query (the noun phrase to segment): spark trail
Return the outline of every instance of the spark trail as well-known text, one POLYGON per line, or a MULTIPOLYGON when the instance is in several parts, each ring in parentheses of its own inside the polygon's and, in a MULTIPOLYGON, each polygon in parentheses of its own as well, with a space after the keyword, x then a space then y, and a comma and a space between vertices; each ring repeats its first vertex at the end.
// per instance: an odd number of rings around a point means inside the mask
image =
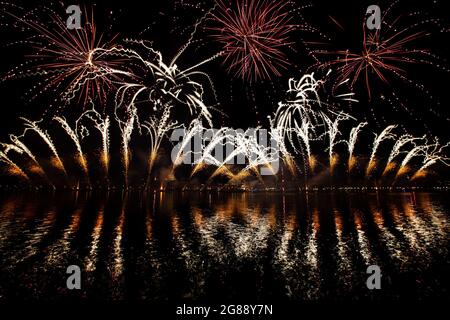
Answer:
MULTIPOLYGON (((101 155, 101 162, 105 171, 105 177, 108 178, 110 158, 109 153, 109 136, 110 120, 108 116, 102 117, 102 115, 94 109, 89 109, 91 110, 86 111, 81 115, 80 119, 85 118, 89 119, 94 125, 94 128, 100 133, 101 137, 101 144, 102 148, 101 155)), ((82 138, 86 137, 90 132, 84 127, 84 135, 82 135, 82 138)))
POLYGON ((197 117, 203 117, 212 128, 212 116, 208 107, 204 102, 203 96, 204 92, 204 87, 200 82, 193 79, 195 77, 200 77, 205 78, 208 84, 212 83, 209 76, 205 73, 198 70, 200 66, 209 62, 220 56, 218 55, 206 59, 195 65, 182 70, 175 64, 176 58, 168 65, 163 61, 161 53, 148 46, 144 41, 138 41, 128 40, 128 44, 136 46, 131 48, 117 48, 111 49, 116 53, 136 62, 140 66, 135 73, 136 77, 128 81, 122 83, 117 90, 115 96, 115 110, 124 107, 130 112, 143 103, 151 103, 155 111, 159 109, 180 104, 188 108, 190 115, 197 117), (136 81, 143 78, 146 81, 136 81))
POLYGON ((29 130, 30 130, 38 134, 41 138, 47 145, 49 147, 53 154, 52 164, 57 168, 61 170, 67 178, 67 173, 63 163, 53 142, 49 134, 45 131, 40 128, 37 123, 40 121, 32 121, 28 119, 21 117, 21 118, 25 123, 25 127, 24 134, 29 130))
POLYGON ((337 137, 342 133, 339 130, 339 123, 346 120, 352 119, 352 117, 345 113, 341 112, 336 117, 333 121, 326 115, 322 112, 322 118, 324 121, 326 129, 326 134, 328 138, 328 143, 329 141, 328 147, 329 163, 330 173, 333 174, 334 168, 338 161, 337 156, 334 152, 334 148, 336 145, 346 141, 342 140, 337 141, 337 137))
POLYGON ((276 175, 275 169, 272 164, 279 162, 279 149, 276 141, 271 141, 269 145, 258 143, 258 135, 260 138, 264 135, 267 139, 267 133, 259 128, 244 131, 234 131, 235 134, 227 137, 226 143, 230 143, 231 140, 235 149, 220 163, 218 168, 215 173, 221 171, 221 168, 235 157, 241 157, 241 163, 248 163, 245 167, 236 174, 232 176, 231 182, 239 181, 248 176, 251 171, 263 182, 261 175, 264 174, 276 175), (261 172, 257 169, 261 167, 261 172))
MULTIPOLYGON (((307 163, 311 171, 313 171, 316 165, 315 160, 311 153, 311 146, 310 144, 311 134, 315 132, 314 127, 308 119, 303 118, 300 127, 295 119, 294 122, 294 126, 293 130, 301 142, 303 147, 306 152, 306 154, 302 152, 302 154, 306 159, 305 164, 307 163)), ((291 143, 293 145, 292 140, 291 143)))
POLYGON ((29 180, 29 178, 25 172, 13 161, 2 151, 0 151, 0 162, 2 162, 6 164, 10 167, 10 170, 8 172, 13 175, 17 175, 25 179, 25 180, 29 180))
POLYGON ((450 146, 450 142, 444 145, 440 145, 438 140, 439 139, 435 138, 435 143, 427 146, 425 150, 424 158, 422 162, 422 166, 415 172, 411 179, 415 179, 426 176, 427 172, 427 168, 439 162, 446 166, 450 166, 450 158, 443 155, 444 153, 444 149, 450 146))
POLYGON ((396 178, 402 176, 407 173, 410 169, 408 165, 413 158, 420 156, 425 156, 427 151, 428 146, 429 145, 426 144, 422 145, 417 145, 412 148, 406 155, 401 164, 396 174, 396 178))
POLYGON ((375 168, 376 166, 376 154, 380 145, 383 141, 395 139, 396 135, 391 132, 398 126, 396 125, 388 125, 379 135, 375 133, 375 136, 369 161, 366 170, 366 176, 369 176, 375 168))
POLYGON ((78 155, 77 159, 81 166, 86 176, 89 177, 88 170, 88 166, 86 158, 82 150, 81 144, 78 135, 69 125, 64 117, 60 117, 59 116, 52 118, 56 121, 61 125, 64 130, 74 143, 76 147, 78 155))
POLYGON ((49 183, 50 182, 45 172, 42 167, 37 160, 35 156, 27 146, 16 136, 12 134, 9 137, 12 144, 7 144, 8 146, 6 150, 5 148, 5 154, 9 153, 9 149, 11 149, 21 154, 25 153, 32 161, 34 163, 27 168, 31 172, 39 175, 46 179, 49 183))
POLYGON ((149 137, 149 146, 148 166, 148 170, 147 185, 151 184, 150 183, 152 170, 158 155, 158 151, 160 147, 161 143, 163 139, 170 131, 179 127, 178 122, 171 119, 171 111, 173 107, 169 106, 164 109, 162 116, 159 118, 153 115, 151 116, 149 120, 145 121, 142 125, 147 130, 149 137))
POLYGON ((172 170, 170 176, 172 176, 175 169, 180 165, 181 165, 184 159, 192 155, 192 150, 186 150, 190 147, 191 141, 196 135, 200 134, 204 131, 204 127, 200 119, 194 119, 189 125, 187 129, 185 129, 185 133, 182 140, 177 147, 172 150, 172 170))
MULTIPOLYGON (((319 115, 315 107, 321 111, 323 102, 322 102, 319 95, 319 89, 325 83, 321 80, 316 80, 313 73, 304 75, 298 80, 291 78, 288 82, 288 89, 286 93, 288 97, 285 102, 279 102, 278 107, 274 114, 272 126, 280 128, 292 128, 294 125, 294 118, 302 119, 306 118, 310 122, 314 124, 318 122, 319 115)), ((284 130, 286 134, 290 130, 284 130)))
POLYGON ((124 177, 126 189, 128 186, 128 172, 130 163, 130 159, 131 155, 129 145, 135 124, 136 117, 133 112, 128 119, 124 122, 119 120, 119 126, 121 131, 121 135, 122 157, 124 168, 124 177))
POLYGON ((222 162, 220 158, 223 158, 223 147, 225 147, 227 143, 234 142, 230 139, 234 138, 230 135, 224 134, 230 129, 226 127, 216 130, 211 129, 203 133, 203 137, 201 147, 200 155, 199 159, 194 160, 197 164, 192 171, 191 176, 193 175, 206 165, 214 165, 219 167, 222 166, 222 162), (221 149, 222 155, 218 157, 213 155, 214 151, 220 149, 221 149), (205 144, 205 140, 209 140, 209 143, 205 144))
POLYGON ((424 137, 420 138, 414 137, 413 136, 408 134, 405 134, 399 137, 398 137, 390 153, 388 158, 387 163, 383 172, 383 175, 387 174, 389 171, 393 170, 396 166, 395 162, 394 164, 394 159, 402 153, 406 153, 408 152, 401 150, 405 146, 409 144, 413 144, 413 146, 416 146, 415 141, 426 138, 424 137))
POLYGON ((348 159, 348 172, 351 172, 357 162, 357 158, 354 156, 354 152, 356 144, 358 137, 358 135, 364 126, 365 127, 368 123, 366 122, 361 122, 363 123, 359 123, 356 127, 352 128, 350 134, 349 139, 347 142, 349 158, 348 159))

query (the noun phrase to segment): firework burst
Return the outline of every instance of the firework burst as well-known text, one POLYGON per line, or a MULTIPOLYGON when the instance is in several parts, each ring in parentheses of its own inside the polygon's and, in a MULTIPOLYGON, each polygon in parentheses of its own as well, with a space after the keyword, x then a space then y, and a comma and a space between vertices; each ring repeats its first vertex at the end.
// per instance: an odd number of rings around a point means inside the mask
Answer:
POLYGON ((46 19, 37 20, 27 15, 20 16, 9 12, 6 13, 17 21, 15 25, 20 26, 23 31, 30 32, 32 40, 28 41, 33 50, 27 62, 11 70, 4 76, 4 80, 27 77, 38 77, 44 79, 36 92, 32 92, 32 99, 41 94, 54 91, 61 92, 61 100, 66 104, 75 99, 82 105, 86 105, 90 99, 104 101, 110 89, 114 86, 114 82, 119 80, 123 77, 132 77, 132 74, 120 68, 124 67, 125 58, 115 54, 113 49, 116 45, 114 43, 117 36, 112 37, 109 41, 104 40, 103 34, 99 34, 93 16, 93 12, 84 11, 85 21, 84 25, 81 29, 69 30, 65 22, 51 8, 45 8, 47 13, 46 19))
POLYGON ((414 83, 407 77, 406 66, 412 64, 418 64, 422 63, 433 64, 432 58, 437 58, 425 49, 421 48, 413 48, 413 44, 419 39, 428 36, 427 32, 413 29, 425 22, 415 23, 409 26, 403 27, 398 25, 399 17, 391 23, 387 21, 386 17, 392 6, 385 13, 382 18, 382 27, 373 31, 367 30, 365 19, 362 26, 363 30, 362 46, 360 52, 347 50, 331 51, 323 51, 318 53, 336 56, 333 60, 317 64, 321 68, 335 67, 338 75, 336 79, 337 85, 348 80, 351 88, 359 81, 363 82, 366 88, 369 100, 371 100, 373 91, 371 83, 377 78, 388 85, 390 78, 396 78, 403 82, 414 83))
POLYGON ((289 33, 294 29, 294 25, 290 23, 290 16, 287 6, 289 2, 285 1, 280 2, 267 0, 236 0, 232 9, 222 0, 217 1, 217 10, 211 13, 212 18, 217 25, 208 28, 213 32, 212 37, 224 47, 222 53, 225 58, 224 64, 228 65, 229 72, 240 78, 249 80, 266 79, 273 75, 280 76, 280 69, 286 69, 289 65, 283 50, 290 44, 289 33))
POLYGON ((175 63, 183 51, 184 46, 170 63, 166 64, 163 60, 162 54, 151 47, 144 41, 126 40, 127 48, 114 48, 115 54, 125 57, 133 61, 139 66, 135 72, 136 76, 130 80, 122 82, 115 94, 115 104, 116 116, 118 111, 123 106, 128 117, 130 113, 136 113, 139 105, 148 106, 152 106, 153 111, 163 110, 168 107, 182 105, 187 107, 190 114, 195 116, 199 115, 208 121, 212 127, 212 116, 210 112, 210 108, 204 103, 204 86, 198 80, 194 80, 194 77, 199 77, 206 81, 216 95, 211 80, 207 74, 196 69, 220 56, 215 55, 185 69, 181 70, 175 63))

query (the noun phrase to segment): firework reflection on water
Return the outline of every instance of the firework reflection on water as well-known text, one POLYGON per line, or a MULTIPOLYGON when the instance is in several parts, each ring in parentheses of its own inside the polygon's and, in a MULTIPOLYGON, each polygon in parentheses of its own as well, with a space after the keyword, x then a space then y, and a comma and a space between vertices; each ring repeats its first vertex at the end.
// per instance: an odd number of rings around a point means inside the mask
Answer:
POLYGON ((88 299, 139 299, 155 301, 182 297, 203 298, 244 297, 250 295, 260 298, 281 298, 299 300, 334 299, 369 298, 370 292, 360 289, 365 286, 365 271, 368 265, 377 264, 382 268, 385 279, 380 299, 392 297, 441 297, 446 294, 442 286, 446 276, 432 271, 447 265, 450 222, 448 214, 450 205, 445 194, 411 193, 323 193, 281 194, 170 192, 103 192, 62 192, 55 195, 37 194, 1 196, 0 205, 0 220, 1 294, 4 298, 23 297, 44 298, 69 297, 72 293, 59 286, 67 264, 79 264, 86 273, 82 296, 88 299))

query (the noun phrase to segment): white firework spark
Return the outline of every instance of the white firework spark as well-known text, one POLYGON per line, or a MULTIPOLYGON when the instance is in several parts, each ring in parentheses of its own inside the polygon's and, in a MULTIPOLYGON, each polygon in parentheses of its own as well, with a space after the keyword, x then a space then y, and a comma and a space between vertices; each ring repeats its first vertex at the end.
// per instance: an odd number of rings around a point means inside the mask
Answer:
POLYGON ((450 142, 444 145, 440 145, 438 140, 439 139, 435 138, 435 143, 428 145, 425 151, 424 158, 422 162, 422 165, 416 172, 412 177, 412 179, 418 178, 426 175, 426 169, 435 164, 439 162, 447 166, 450 166, 450 158, 443 155, 444 153, 444 149, 450 146, 450 142))
POLYGON ((63 163, 53 142, 49 134, 45 131, 40 128, 38 124, 41 121, 32 121, 28 119, 21 117, 21 118, 25 123, 25 129, 23 135, 29 130, 30 130, 38 134, 41 138, 47 145, 52 152, 53 154, 52 164, 59 169, 67 176, 67 173, 63 163))
POLYGON ((154 110, 178 103, 187 106, 190 114, 196 117, 203 117, 212 127, 212 116, 209 109, 203 101, 204 88, 200 82, 193 80, 193 77, 198 76, 204 77, 210 85, 212 83, 209 76, 206 73, 196 70, 202 65, 218 57, 220 54, 204 60, 197 64, 183 70, 179 69, 175 63, 178 56, 167 65, 163 60, 162 54, 149 46, 143 41, 128 40, 129 43, 139 46, 139 50, 144 49, 146 54, 139 53, 137 49, 112 48, 112 50, 126 58, 136 60, 142 64, 141 70, 145 73, 149 73, 144 77, 135 77, 129 81, 121 84, 115 96, 116 105, 116 109, 125 105, 127 109, 135 108, 139 104, 146 102, 152 103, 154 110), (150 83, 132 81, 141 78, 150 78, 154 80, 150 83), (128 95, 132 98, 127 100, 128 95), (147 58, 151 54, 151 59, 147 58))
POLYGON ((403 153, 407 153, 407 151, 403 151, 404 146, 408 145, 409 144, 413 144, 413 146, 416 146, 415 141, 420 140, 426 138, 424 137, 420 138, 416 137, 411 136, 413 135, 407 134, 405 134, 399 137, 398 137, 392 149, 388 158, 386 166, 383 172, 383 175, 395 168, 395 166, 394 159, 398 156, 403 153))
POLYGON ((119 121, 119 126, 121 131, 122 147, 122 153, 124 169, 124 173, 125 185, 128 186, 128 169, 129 169, 131 153, 130 152, 129 145, 135 124, 136 117, 134 113, 132 113, 126 121, 119 121))
MULTIPOLYGON (((102 115, 94 109, 89 110, 84 112, 80 117, 78 121, 84 118, 88 119, 94 124, 94 128, 100 133, 102 140, 102 153, 101 160, 103 167, 105 171, 105 176, 108 177, 110 159, 109 152, 109 136, 110 120, 108 116, 102 117, 102 115)), ((86 137, 90 132, 83 126, 81 132, 82 139, 86 137)))
POLYGON ((27 146, 16 136, 12 134, 9 137, 12 143, 13 144, 7 144, 1 143, 5 147, 4 151, 6 155, 11 150, 13 150, 19 154, 23 154, 24 152, 32 161, 33 163, 34 164, 27 168, 32 172, 38 174, 48 180, 48 178, 44 171, 42 167, 37 160, 35 156, 27 146))
POLYGON ((422 145, 417 145, 412 148, 406 155, 402 162, 401 163, 400 167, 397 172, 396 177, 396 178, 401 176, 408 172, 409 170, 408 163, 414 158, 420 156, 425 156, 427 152, 427 148, 430 147, 426 144, 422 145))
POLYGON ((191 141, 197 134, 201 134, 204 130, 204 127, 200 119, 196 119, 191 122, 186 130, 182 140, 179 145, 178 149, 174 147, 172 158, 173 165, 172 166, 172 172, 171 176, 173 175, 173 171, 180 165, 186 157, 190 157, 192 155, 192 151, 187 149, 188 146, 190 146, 191 141))
POLYGON ((32 159, 35 164, 39 165, 39 164, 35 156, 27 146, 15 135, 12 134, 9 136, 12 143, 20 150, 26 154, 32 159))
POLYGON ((322 110, 322 102, 319 95, 319 88, 325 83, 321 80, 316 80, 313 73, 310 74, 305 74, 298 80, 291 78, 288 82, 288 89, 286 93, 290 97, 284 102, 279 102, 278 107, 273 118, 273 126, 284 128, 292 128, 294 125, 294 120, 297 116, 300 119, 307 118, 310 123, 317 123, 318 114, 315 109, 322 110))
POLYGON ((382 142, 387 140, 391 140, 396 138, 396 136, 392 131, 398 126, 396 125, 388 125, 379 135, 375 133, 375 136, 369 161, 366 170, 366 176, 369 176, 376 166, 376 162, 375 157, 379 147, 382 142))
MULTIPOLYGON (((296 135, 298 139, 302 145, 302 151, 304 147, 305 152, 302 152, 302 154, 306 160, 304 163, 308 165, 311 170, 314 170, 315 164, 315 160, 311 152, 311 147, 310 142, 312 134, 315 134, 314 126, 312 124, 307 118, 303 118, 300 127, 295 119, 294 123, 294 127, 292 130, 296 135)), ((292 140, 291 143, 293 145, 292 140)))
POLYGON ((354 155, 354 152, 356 144, 358 137, 358 135, 364 126, 365 127, 368 123, 366 122, 361 122, 363 123, 359 123, 356 127, 352 128, 349 136, 349 140, 347 141, 349 158, 348 159, 348 171, 352 170, 356 163, 356 159, 354 155))
POLYGON ((6 164, 10 167, 9 173, 14 174, 12 175, 17 175, 24 178, 24 179, 29 180, 29 178, 25 172, 13 161, 2 151, 0 151, 0 162, 2 162, 6 164))
POLYGON ((69 125, 64 117, 57 116, 53 118, 54 120, 61 124, 61 125, 64 130, 74 143, 76 147, 78 155, 78 160, 83 170, 87 177, 89 176, 88 173, 88 166, 86 158, 82 150, 81 144, 78 135, 69 125))
POLYGON ((142 125, 147 131, 149 136, 150 141, 149 142, 150 148, 148 159, 148 169, 147 186, 150 182, 152 169, 154 165, 157 158, 159 148, 163 139, 168 133, 168 132, 177 128, 180 126, 177 121, 172 121, 171 116, 172 106, 166 106, 161 117, 157 117, 152 115, 149 120, 145 121, 142 125))
MULTIPOLYGON (((199 154, 201 156, 197 159, 195 159, 195 163, 197 163, 193 170, 191 174, 192 175, 199 171, 205 165, 214 165, 219 167, 223 165, 223 163, 220 157, 214 156, 213 153, 216 150, 222 149, 223 152, 223 147, 227 145, 227 143, 233 143, 233 135, 224 134, 230 129, 224 126, 223 128, 216 130, 211 129, 206 131, 203 135, 201 150, 199 154), (206 145, 205 140, 211 140, 206 145), (207 136, 205 139, 205 134, 207 136), (208 136, 211 134, 211 137, 208 136)), ((195 156, 196 151, 193 155, 195 156)))
POLYGON ((337 144, 347 142, 344 140, 337 140, 337 138, 341 133, 339 130, 339 123, 346 120, 353 119, 351 116, 345 113, 341 112, 336 117, 333 121, 326 115, 322 112, 322 118, 325 124, 326 130, 326 134, 328 138, 329 145, 328 146, 329 164, 330 168, 330 172, 333 173, 333 169, 337 162, 337 156, 334 152, 334 148, 337 144))

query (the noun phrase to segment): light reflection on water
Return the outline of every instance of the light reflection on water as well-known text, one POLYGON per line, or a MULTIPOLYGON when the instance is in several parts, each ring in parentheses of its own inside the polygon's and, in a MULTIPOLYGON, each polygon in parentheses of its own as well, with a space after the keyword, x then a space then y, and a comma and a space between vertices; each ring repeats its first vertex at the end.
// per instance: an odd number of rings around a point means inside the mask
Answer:
POLYGON ((163 301, 183 298, 224 301, 230 299, 259 300, 263 299, 312 300, 425 298, 430 297, 449 298, 447 290, 449 259, 450 204, 446 194, 416 193, 369 194, 353 193, 265 194, 173 193, 68 193, 3 195, 0 199, 0 299, 26 298, 33 299, 122 299, 163 301), (65 290, 65 268, 71 264, 79 264, 84 271, 82 292, 65 290), (366 267, 372 264, 380 265, 383 275, 382 290, 377 293, 366 289, 366 267))

